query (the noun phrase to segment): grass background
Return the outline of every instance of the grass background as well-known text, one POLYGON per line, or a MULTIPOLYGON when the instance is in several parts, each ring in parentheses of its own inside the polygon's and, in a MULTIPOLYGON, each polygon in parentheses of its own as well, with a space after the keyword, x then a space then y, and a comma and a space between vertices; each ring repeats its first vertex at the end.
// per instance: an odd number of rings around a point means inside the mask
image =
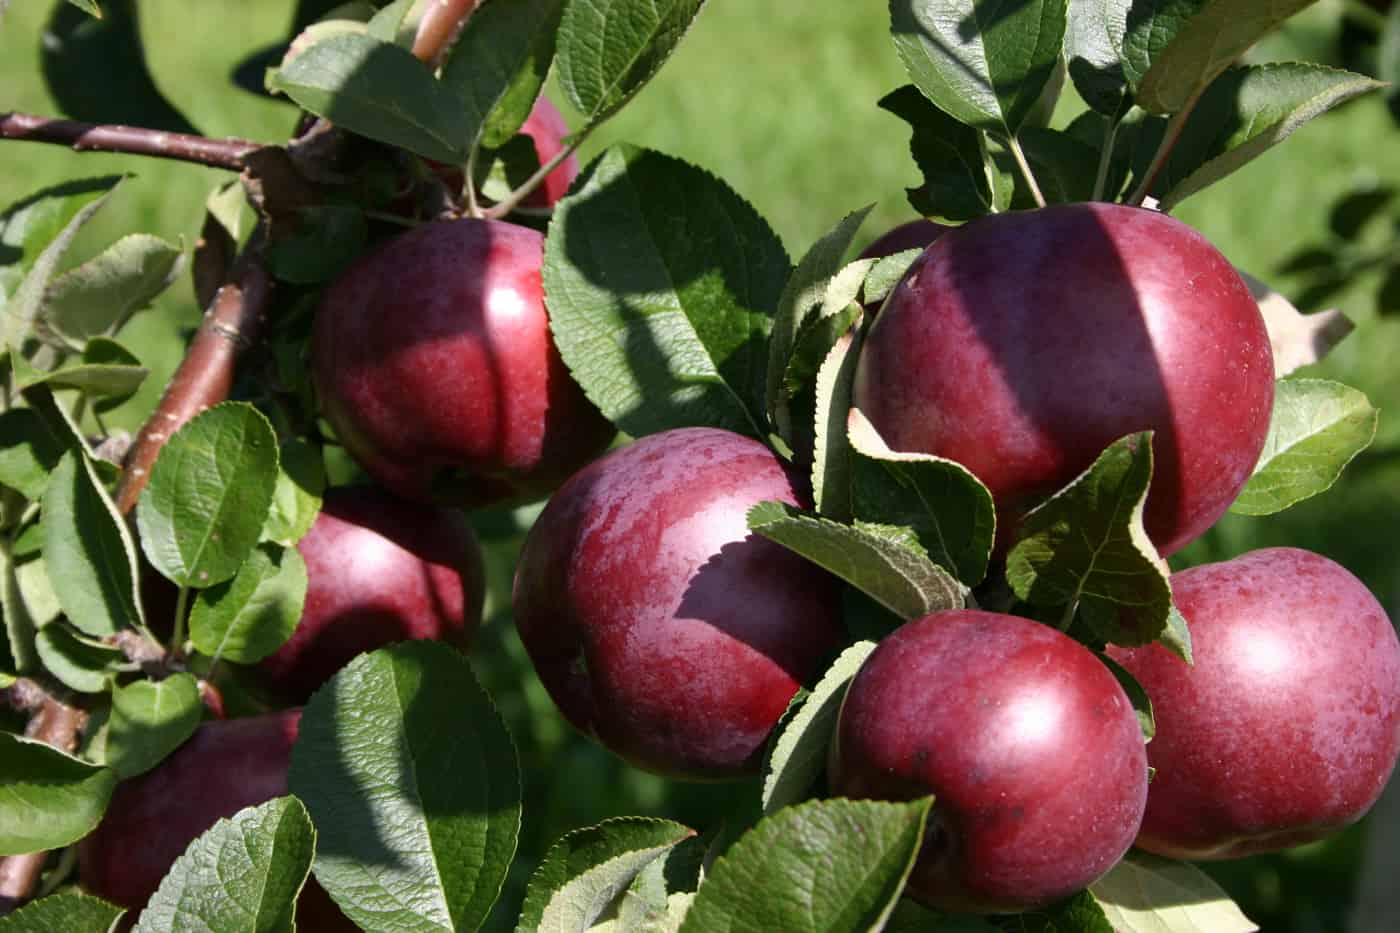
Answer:
MULTIPOLYGON (((885 0, 832 2, 711 0, 671 61, 631 106, 588 141, 585 157, 622 138, 677 155, 722 176, 767 218, 795 257, 850 210, 874 202, 878 206, 862 234, 866 240, 911 215, 902 188, 917 183, 902 123, 873 106, 877 98, 906 81, 888 37, 885 0)), ((1313 373, 1342 380, 1365 391, 1382 410, 1380 435, 1333 491, 1270 519, 1228 519, 1172 563, 1222 559, 1264 544, 1294 544, 1330 555, 1360 575, 1395 616, 1400 615, 1400 550, 1395 543, 1400 502, 1400 350, 1400 307, 1378 308, 1379 269, 1352 276, 1331 300, 1353 317, 1358 331, 1313 373)), ((1306 127, 1278 149, 1181 206, 1177 215, 1202 230, 1232 261, 1289 294, 1301 294, 1308 278, 1282 268, 1299 251, 1341 245, 1328 223, 1335 204, 1346 195, 1400 186, 1400 134, 1378 95, 1349 104, 1306 127)), ((506 516, 484 515, 478 524, 498 544, 491 551, 494 594, 477 666, 512 724, 529 774, 526 824, 513 892, 545 846, 563 830, 619 813, 657 813, 708 827, 747 787, 670 785, 623 767, 567 730, 534 680, 508 621, 507 593, 515 526, 506 516)), ((285 37, 294 5, 290 0, 142 0, 140 10, 149 66, 163 93, 205 133, 274 142, 285 138, 293 118, 290 108, 232 87, 228 76, 245 55, 285 37)), ((0 145, 0 206, 64 179, 123 171, 135 176, 80 240, 72 258, 82 258, 123 233, 139 230, 193 243, 207 192, 227 174, 193 166, 6 141, 0 145)), ((1337 930, 1350 909, 1365 827, 1329 843, 1213 869, 1268 930, 1337 930)), ((56 113, 38 68, 44 23, 59 0, 13 0, 0 23, 0 110, 56 113)), ((178 358, 181 331, 199 320, 189 287, 183 282, 129 326, 127 336, 156 374, 113 423, 134 428, 178 358)), ((1254 60, 1340 60, 1342 0, 1323 0, 1250 53, 1254 60)), ((1360 231, 1367 249, 1395 252, 1397 215, 1392 209, 1360 231)), ((1066 100, 1056 122, 1073 115, 1073 101, 1066 100)))

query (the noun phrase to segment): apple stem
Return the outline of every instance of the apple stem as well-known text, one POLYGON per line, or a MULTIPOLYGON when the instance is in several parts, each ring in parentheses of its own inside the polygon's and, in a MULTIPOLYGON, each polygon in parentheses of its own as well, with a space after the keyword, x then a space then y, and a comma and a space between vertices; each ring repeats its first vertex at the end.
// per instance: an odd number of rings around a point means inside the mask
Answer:
POLYGON ((236 171, 244 170, 246 157, 261 148, 262 144, 240 139, 216 139, 190 134, 174 133, 121 125, 104 125, 16 112, 0 113, 0 138, 67 145, 76 151, 98 151, 141 155, 187 162, 236 171))
POLYGON ((170 651, 177 656, 183 654, 182 646, 185 639, 185 625, 189 609, 190 587, 182 585, 179 589, 174 615, 170 645, 170 651))
POLYGON ((420 17, 411 52, 420 60, 433 67, 439 65, 475 11, 481 0, 430 0, 420 17))
POLYGON ((490 219, 501 219, 512 211, 541 184, 548 175, 574 153, 595 127, 597 123, 590 123, 572 137, 568 144, 545 163, 527 180, 498 203, 484 210, 481 216, 490 219))
POLYGON ((1067 632, 1073 621, 1078 605, 1079 599, 1077 595, 1075 598, 1068 603, 1062 616, 1056 627, 1061 632, 1067 632))
POLYGON ((1105 117, 1106 129, 1104 136, 1091 200, 1098 201, 1103 200, 1114 149, 1119 122, 1115 117, 1105 117))
POLYGON ((1204 89, 1200 87, 1187 101, 1181 110, 1171 116, 1168 122, 1162 139, 1141 181, 1126 203, 1132 206, 1141 206, 1150 194, 1159 174, 1165 166, 1179 139, 1190 116, 1204 89))
POLYGON ((475 186, 475 171, 479 150, 478 146, 473 146, 469 152, 464 170, 464 177, 463 192, 468 216, 472 218, 482 218, 481 208, 478 202, 475 186))
POLYGON ((1007 137, 1008 148, 1011 152, 1037 206, 1043 208, 1047 206, 1046 200, 1039 186, 1019 141, 1018 137, 1013 133, 1007 137))

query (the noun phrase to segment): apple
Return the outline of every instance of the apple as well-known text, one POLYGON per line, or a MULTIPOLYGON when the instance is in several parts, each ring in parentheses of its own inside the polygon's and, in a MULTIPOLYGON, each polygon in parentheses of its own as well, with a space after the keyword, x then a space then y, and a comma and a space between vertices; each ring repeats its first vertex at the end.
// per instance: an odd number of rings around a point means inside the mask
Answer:
MULTIPOLYGON (((539 161, 542 166, 565 148, 564 138, 571 132, 557 107, 542 95, 536 102, 529 115, 517 132, 531 137, 539 161)), ((523 203, 524 207, 548 208, 564 197, 572 183, 579 173, 579 163, 576 155, 570 155, 545 177, 543 183, 530 194, 523 203)))
POLYGON ((1157 644, 1128 650, 1111 646, 1108 652, 1137 678, 1153 701, 1158 732, 1148 747, 1148 762, 1156 769, 1138 845, 1152 852, 1184 859, 1220 859, 1278 850, 1325 837, 1359 819, 1377 800, 1400 755, 1400 643, 1378 600, 1348 570, 1318 554, 1287 547, 1256 550, 1234 559, 1180 571, 1171 577, 1173 596, 1190 627, 1194 664, 1189 666, 1157 644))
MULTIPOLYGON (((287 776, 291 750, 297 734, 301 712, 298 708, 256 717, 203 722, 188 741, 152 770, 118 784, 99 828, 82 840, 77 849, 80 883, 85 890, 136 912, 145 905, 175 860, 184 853, 191 842, 220 819, 288 793, 287 776)), ((298 901, 296 918, 299 929, 331 932, 358 930, 338 909, 313 877, 308 878, 298 901)))
POLYGON ((302 617, 290 639, 259 665, 276 692, 299 704, 356 655, 396 642, 409 639, 436 639, 468 649, 481 622, 485 585, 480 546, 464 514, 452 509, 406 501, 371 485, 328 489, 318 519, 296 546, 307 566, 308 586, 302 617))
POLYGON ((534 230, 498 221, 468 219, 428 223, 386 242, 357 261, 323 296, 314 325, 310 360, 324 415, 346 448, 375 480, 403 497, 469 507, 541 498, 606 447, 615 432, 570 376, 551 338, 541 284, 543 236, 534 230))
POLYGON ((860 259, 878 259, 911 249, 924 249, 945 232, 952 228, 927 219, 919 219, 899 225, 882 235, 866 247, 859 255, 860 259))
POLYGON ((999 550, 1013 541, 1019 516, 1074 479, 1112 442, 1133 432, 1153 430, 1154 473, 1144 515, 1149 536, 1163 554, 1171 554, 1199 536, 1223 514, 1250 476, 1268 432, 1275 376, 1268 336, 1255 300, 1237 272, 1204 237, 1175 219, 1151 210, 1104 203, 1082 203, 990 216, 943 233, 917 261, 889 298, 860 351, 854 401, 894 450, 934 454, 963 464, 991 489, 997 509, 999 550))
POLYGON ((697 780, 737 778, 757 773, 766 739, 801 684, 816 676, 845 642, 838 580, 782 546, 747 532, 746 512, 764 499, 804 506, 798 483, 769 448, 752 439, 718 429, 686 428, 649 435, 590 464, 562 485, 535 522, 523 545, 513 586, 514 614, 521 638, 542 683, 568 721, 632 764, 665 776, 697 780))
POLYGON ((829 779, 833 793, 859 799, 907 800, 934 795, 923 847, 905 889, 917 900, 937 910, 1011 914, 1053 902, 1081 890, 1108 871, 1131 846, 1141 821, 1147 793, 1147 766, 1142 733, 1132 706, 1115 677, 1091 651, 1049 626, 1018 617, 977 610, 937 612, 901 626, 883 640, 856 674, 844 699, 832 748, 829 779))

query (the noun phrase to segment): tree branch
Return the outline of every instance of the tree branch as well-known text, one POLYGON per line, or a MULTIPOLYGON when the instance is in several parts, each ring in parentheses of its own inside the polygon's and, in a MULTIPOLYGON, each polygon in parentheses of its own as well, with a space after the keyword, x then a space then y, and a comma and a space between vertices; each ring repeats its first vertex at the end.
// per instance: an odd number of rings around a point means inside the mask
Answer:
POLYGON ((237 139, 219 139, 119 125, 103 125, 15 112, 0 113, 0 138, 66 145, 78 151, 100 151, 144 155, 239 171, 243 170, 245 156, 262 147, 258 143, 237 139))
POLYGON ((420 19, 412 51, 417 58, 433 67, 438 66, 482 0, 431 0, 420 19))

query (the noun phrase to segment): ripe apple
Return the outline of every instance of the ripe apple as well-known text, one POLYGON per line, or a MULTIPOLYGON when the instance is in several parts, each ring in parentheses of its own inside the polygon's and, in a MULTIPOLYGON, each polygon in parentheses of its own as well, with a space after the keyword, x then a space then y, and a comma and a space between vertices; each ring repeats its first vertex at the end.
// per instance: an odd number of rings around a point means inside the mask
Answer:
POLYGON ((985 217, 944 233, 922 255, 890 296, 864 344, 856 371, 855 402, 894 450, 937 454, 965 465, 988 486, 997 505, 999 548, 1012 543, 1019 516, 1086 470, 1107 445, 1130 433, 1152 429, 1155 464, 1145 516, 1149 537, 1167 555, 1198 537, 1223 514, 1248 479, 1262 449, 1272 410, 1274 373, 1268 333, 1251 292, 1227 260, 1193 229, 1156 211, 1104 203, 1082 203, 985 217))
POLYGON ((860 254, 861 259, 882 258, 911 249, 924 249, 951 227, 926 219, 919 219, 899 225, 882 235, 866 247, 860 254))
POLYGON ((514 585, 514 615, 523 642, 541 680, 565 717, 578 729, 637 766, 664 775, 698 780, 734 778, 756 773, 768 735, 802 682, 819 674, 823 664, 844 642, 837 580, 778 544, 747 532, 747 509, 765 499, 802 505, 797 485, 776 456, 761 443, 723 430, 690 427, 647 436, 588 465, 560 488, 532 527, 521 552, 514 585))
POLYGON ((1359 819, 1376 801, 1393 770, 1400 750, 1400 642, 1377 599, 1348 570, 1320 555, 1293 548, 1269 548, 1173 574, 1173 597, 1190 625, 1194 662, 1190 667, 1158 645, 1108 651, 1141 682, 1153 701, 1158 732, 1148 747, 1148 762, 1156 769, 1138 846, 1158 854, 1187 859, 1220 859, 1282 849, 1324 837, 1359 819))
MULTIPOLYGON (((80 885, 88 891, 135 912, 145 905, 171 866, 193 840, 220 819, 288 793, 287 776, 291 750, 297 734, 301 712, 298 708, 251 718, 203 722, 189 740, 153 770, 118 784, 100 826, 78 845, 80 885)), ((315 879, 308 878, 297 903, 298 929, 321 931, 353 931, 359 928, 341 913, 315 879)))
POLYGON ((315 323, 312 344, 312 368, 323 411, 343 444, 374 479, 403 497, 472 507, 541 497, 605 448, 615 432, 571 377, 551 339, 541 284, 543 237, 534 230, 497 221, 466 219, 426 224, 392 239, 359 260, 324 294, 315 323))
POLYGON ((1130 847, 1140 824, 1147 792, 1147 765, 1141 731, 1132 706, 1114 676, 1088 649, 1048 626, 1022 618, 977 610, 938 612, 902 626, 881 642, 854 678, 844 701, 832 749, 830 781, 833 792, 853 798, 906 800, 935 795, 923 846, 906 889, 918 901, 939 910, 1010 914, 1050 903, 1080 890, 1107 872, 1130 847))
MULTIPOLYGON (((557 107, 542 95, 536 102, 529 115, 517 132, 531 137, 539 161, 542 166, 565 148, 564 138, 571 132, 557 107)), ((579 172, 579 163, 576 155, 570 155, 544 179, 543 183, 524 200, 525 207, 548 208, 564 197, 579 172)))
POLYGON ((317 521, 296 546, 307 566, 308 585, 303 614, 289 641, 259 664, 277 692, 299 703, 357 655, 404 639, 436 639, 468 649, 481 622, 485 588, 482 558, 477 539, 464 515, 453 509, 406 501, 373 486, 335 488, 327 491, 317 521))

